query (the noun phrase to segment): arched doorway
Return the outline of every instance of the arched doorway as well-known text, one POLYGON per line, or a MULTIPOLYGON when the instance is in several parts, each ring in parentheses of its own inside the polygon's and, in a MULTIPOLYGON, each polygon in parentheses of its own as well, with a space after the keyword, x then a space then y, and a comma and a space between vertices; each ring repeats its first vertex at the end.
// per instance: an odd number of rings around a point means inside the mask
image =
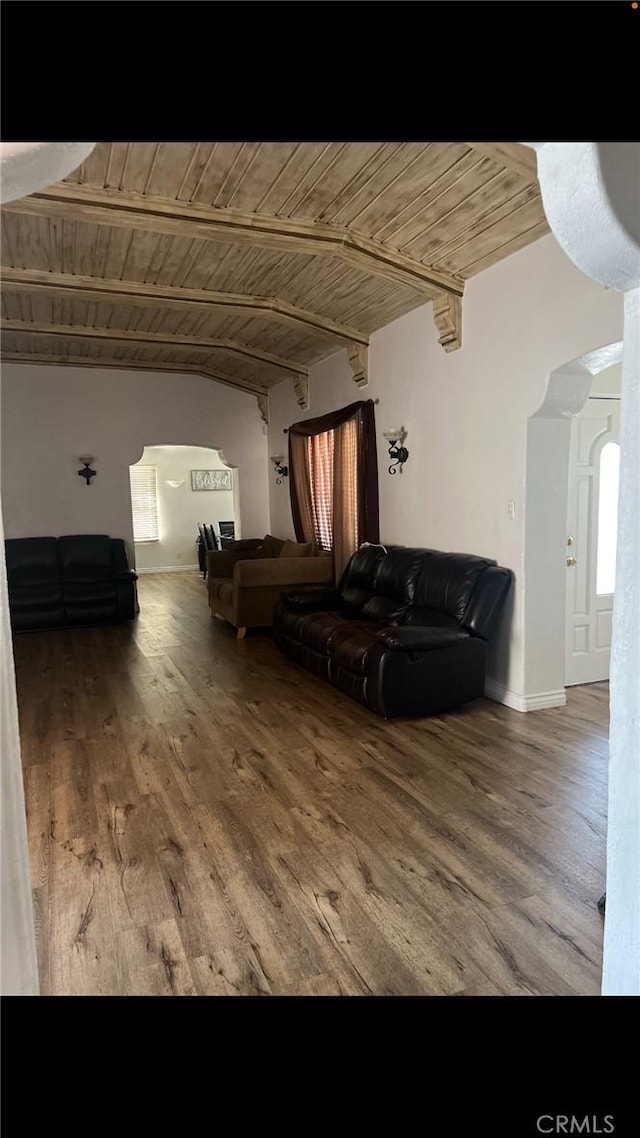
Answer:
POLYGON ((151 445, 145 447, 138 461, 130 467, 135 562, 137 573, 170 572, 198 568, 197 541, 199 523, 210 525, 218 537, 231 525, 235 538, 241 536, 241 521, 239 503, 238 470, 226 463, 221 449, 180 445, 151 445))
POLYGON ((525 672, 525 690, 528 710, 566 704, 566 670, 565 655, 568 534, 567 522, 572 420, 585 406, 592 392, 595 378, 621 361, 623 344, 615 342, 569 362, 551 373, 542 405, 528 421, 525 499, 525 672))

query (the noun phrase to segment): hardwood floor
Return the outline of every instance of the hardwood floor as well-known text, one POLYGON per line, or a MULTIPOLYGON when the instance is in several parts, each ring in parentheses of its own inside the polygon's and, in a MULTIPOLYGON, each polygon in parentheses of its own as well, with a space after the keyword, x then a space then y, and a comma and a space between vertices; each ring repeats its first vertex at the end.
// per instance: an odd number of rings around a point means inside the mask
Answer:
POLYGON ((523 715, 484 699, 449 714, 418 720, 382 721, 280 655, 269 635, 251 633, 239 644, 231 627, 209 618, 205 587, 197 573, 146 576, 140 580, 141 614, 132 626, 17 635, 14 643, 42 993, 52 994, 220 995, 457 994, 598 994, 603 924, 595 903, 604 889, 608 684, 570 689, 568 707, 523 715))

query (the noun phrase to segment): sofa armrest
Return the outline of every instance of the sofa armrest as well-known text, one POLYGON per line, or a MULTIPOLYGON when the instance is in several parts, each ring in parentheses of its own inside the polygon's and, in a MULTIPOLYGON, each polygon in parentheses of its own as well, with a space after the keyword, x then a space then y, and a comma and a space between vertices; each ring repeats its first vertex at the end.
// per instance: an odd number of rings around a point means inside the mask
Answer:
POLYGON ((112 574, 112 579, 115 581, 137 581, 138 575, 132 570, 120 570, 112 574))
POLYGON ((262 558, 258 560, 240 560, 236 562, 233 572, 234 588, 254 587, 285 586, 307 584, 330 584, 333 567, 331 558, 312 557, 292 558, 262 558))
POLYGON ((436 627, 415 626, 409 627, 387 628, 377 631, 377 637, 386 647, 404 652, 424 652, 447 647, 470 639, 469 634, 462 629, 458 630, 436 627))
POLYGON ((253 549, 212 551, 207 551, 207 575, 211 578, 232 578, 235 565, 238 561, 260 558, 260 548, 253 549))
POLYGON ((310 585, 286 591, 283 595, 283 599, 287 607, 297 610, 320 610, 329 609, 333 610, 346 607, 338 591, 334 588, 323 585, 310 585))

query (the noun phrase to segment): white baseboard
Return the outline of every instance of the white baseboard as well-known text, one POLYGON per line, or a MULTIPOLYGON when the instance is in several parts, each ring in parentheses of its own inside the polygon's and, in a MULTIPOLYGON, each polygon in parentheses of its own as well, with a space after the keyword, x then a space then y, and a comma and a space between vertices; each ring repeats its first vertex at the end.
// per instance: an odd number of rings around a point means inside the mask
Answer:
POLYGON ((143 574, 168 573, 188 571, 199 570, 199 566, 196 564, 191 565, 186 565, 162 567, 142 568, 136 568, 135 571, 138 575, 143 574))
POLYGON ((527 696, 513 691, 491 680, 487 680, 485 684, 485 696, 520 712, 527 712, 556 707, 565 706, 567 701, 565 689, 561 689, 556 691, 542 692, 527 696))

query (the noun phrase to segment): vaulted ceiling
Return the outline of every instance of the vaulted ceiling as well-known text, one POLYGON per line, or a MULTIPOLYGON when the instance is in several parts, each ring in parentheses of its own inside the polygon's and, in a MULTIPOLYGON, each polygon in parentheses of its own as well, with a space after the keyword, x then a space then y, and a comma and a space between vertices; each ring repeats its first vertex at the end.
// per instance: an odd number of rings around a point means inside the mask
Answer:
POLYGON ((268 418, 268 389, 290 376, 301 406, 306 406, 309 365, 341 347, 347 347, 356 384, 368 383, 368 345, 370 333, 430 299, 443 350, 454 351, 461 343, 465 280, 547 233, 532 150, 514 143, 99 143, 84 164, 56 186, 2 207, 2 344, 4 360, 193 372, 256 394, 263 418, 268 418))

